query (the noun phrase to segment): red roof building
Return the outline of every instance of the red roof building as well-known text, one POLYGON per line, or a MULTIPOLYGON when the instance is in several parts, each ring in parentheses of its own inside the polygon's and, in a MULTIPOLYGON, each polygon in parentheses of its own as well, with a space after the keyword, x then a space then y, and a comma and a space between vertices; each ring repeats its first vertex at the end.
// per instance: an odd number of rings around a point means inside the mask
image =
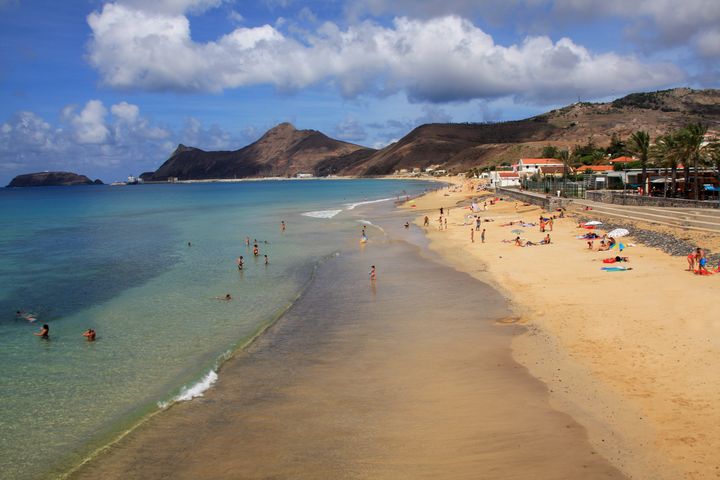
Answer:
POLYGON ((637 161, 637 160, 632 157, 624 156, 623 156, 608 160, 612 166, 613 165, 617 163, 631 163, 637 161))
POLYGON ((577 167, 577 171, 583 173, 588 171, 595 172, 600 172, 613 171, 614 167, 611 165, 582 165, 584 166, 577 167))

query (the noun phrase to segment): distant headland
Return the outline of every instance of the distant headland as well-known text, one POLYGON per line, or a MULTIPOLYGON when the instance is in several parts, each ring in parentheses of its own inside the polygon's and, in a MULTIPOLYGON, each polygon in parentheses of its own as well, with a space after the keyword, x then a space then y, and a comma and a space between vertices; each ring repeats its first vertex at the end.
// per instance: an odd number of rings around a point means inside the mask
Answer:
POLYGON ((38 172, 18 175, 6 187, 15 187, 59 186, 90 185, 104 185, 100 179, 92 180, 86 176, 70 172, 38 172))

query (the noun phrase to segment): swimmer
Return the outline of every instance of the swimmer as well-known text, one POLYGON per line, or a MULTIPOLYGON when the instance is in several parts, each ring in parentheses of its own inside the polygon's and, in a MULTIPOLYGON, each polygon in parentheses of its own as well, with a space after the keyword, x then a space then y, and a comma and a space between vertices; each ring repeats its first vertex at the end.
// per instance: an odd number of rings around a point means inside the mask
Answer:
POLYGON ((236 261, 238 269, 238 270, 242 270, 244 266, 244 260, 243 256, 240 256, 236 261))
POLYGON ((33 334, 36 336, 38 336, 43 339, 48 340, 49 338, 49 326, 46 324, 44 324, 39 332, 33 334))
POLYGON ((409 222, 406 221, 404 225, 404 228, 408 229, 409 227, 409 222))
POLYGON ((219 300, 228 301, 232 300, 232 298, 231 294, 227 294, 224 296, 219 296, 213 297, 214 299, 219 300))
POLYGON ((250 245, 250 239, 247 235, 245 238, 245 245, 248 246, 250 245))
POLYGON ((257 244, 258 243, 254 244, 253 251, 254 256, 258 256, 259 254, 259 249, 257 244))
POLYGON ((96 338, 96 332, 92 329, 88 329, 81 335, 85 337, 86 337, 88 342, 94 342, 96 338))
POLYGON ((265 265, 269 265, 269 260, 268 255, 264 255, 264 263, 265 265))
POLYGON ((371 267, 371 270, 369 274, 370 275, 370 279, 371 281, 375 281, 376 279, 376 268, 373 264, 371 267))
POLYGON ((19 310, 17 311, 16 312, 16 316, 17 318, 21 318, 30 322, 35 322, 37 319, 36 315, 32 313, 24 312, 23 312, 19 310))
POLYGON ((192 245, 190 241, 187 242, 188 247, 191 247, 192 245))
POLYGON ((286 226, 284 220, 282 220, 281 223, 281 231, 284 232, 286 230, 286 226))

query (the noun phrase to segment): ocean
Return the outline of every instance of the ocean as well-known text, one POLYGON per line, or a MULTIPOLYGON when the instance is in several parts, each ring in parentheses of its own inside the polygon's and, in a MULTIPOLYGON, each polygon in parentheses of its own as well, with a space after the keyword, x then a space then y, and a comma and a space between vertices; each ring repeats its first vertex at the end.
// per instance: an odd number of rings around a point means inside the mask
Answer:
POLYGON ((311 279, 318 263, 359 242, 362 221, 354 207, 372 202, 391 202, 407 195, 415 195, 439 185, 431 182, 384 180, 309 180, 109 187, 55 187, 1 190, 0 213, 4 227, 0 233, 0 478, 24 479, 58 476, 144 418, 174 403, 202 395, 218 378, 216 371, 221 363, 283 314, 295 301, 311 279), (49 341, 33 335, 44 323, 50 325, 49 341), (81 335, 88 327, 97 331, 97 342, 87 342, 81 335), (236 258, 243 255, 246 263, 242 272, 236 266, 236 258), (260 251, 256 258, 251 251, 256 240, 260 251), (218 299, 230 293, 232 301, 218 299))

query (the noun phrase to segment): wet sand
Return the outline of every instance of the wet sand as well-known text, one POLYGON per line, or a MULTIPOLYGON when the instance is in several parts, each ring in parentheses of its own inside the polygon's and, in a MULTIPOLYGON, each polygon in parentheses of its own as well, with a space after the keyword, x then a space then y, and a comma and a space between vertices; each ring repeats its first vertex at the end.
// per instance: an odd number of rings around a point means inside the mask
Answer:
POLYGON ((370 242, 363 248, 349 244, 350 251, 323 263, 307 292, 282 319, 255 343, 223 366, 217 385, 202 398, 176 405, 151 419, 72 474, 71 478, 269 479, 370 478, 406 479, 425 478, 512 479, 625 478, 589 445, 584 429, 567 415, 550 407, 547 388, 511 358, 511 338, 525 328, 512 324, 505 301, 495 290, 466 274, 421 256, 416 246, 390 239, 370 228, 370 242), (373 288, 368 278, 369 265, 378 265, 378 280, 373 288))

